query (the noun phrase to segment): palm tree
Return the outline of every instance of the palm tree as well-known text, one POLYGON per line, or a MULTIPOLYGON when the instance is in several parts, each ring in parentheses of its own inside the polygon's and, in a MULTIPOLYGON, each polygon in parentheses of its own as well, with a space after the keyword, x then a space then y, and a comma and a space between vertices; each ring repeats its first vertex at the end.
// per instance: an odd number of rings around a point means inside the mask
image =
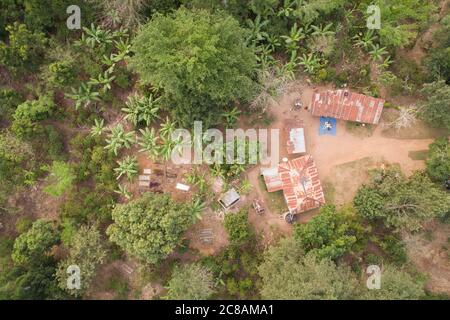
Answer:
POLYGON ((372 57, 373 60, 378 61, 382 60, 384 54, 387 54, 387 51, 385 47, 382 47, 380 48, 379 44, 375 44, 377 45, 372 45, 372 49, 369 53, 372 57))
POLYGON ((114 192, 124 197, 129 200, 130 198, 131 200, 132 195, 127 189, 126 187, 119 184, 118 186, 118 190, 114 190, 114 192))
POLYGON ((300 60, 299 64, 304 66, 305 70, 308 74, 313 74, 319 69, 321 65, 320 63, 320 59, 311 53, 307 54, 309 55, 303 54, 301 58, 300 56, 299 62, 300 60))
POLYGON ((154 128, 150 129, 146 128, 144 129, 140 129, 141 135, 139 144, 142 148, 138 151, 141 152, 147 152, 150 158, 154 159, 154 158, 158 156, 159 152, 158 151, 158 138, 156 135, 154 128))
POLYGON ((124 175, 126 175, 129 180, 132 180, 133 177, 137 175, 138 171, 138 166, 137 159, 138 158, 134 157, 127 156, 124 160, 116 162, 119 164, 119 167, 114 169, 114 171, 118 173, 117 180, 118 180, 124 175))
POLYGON ((290 52, 295 51, 299 48, 299 42, 305 38, 305 36, 303 28, 298 28, 297 23, 294 23, 293 27, 291 28, 290 33, 288 36, 281 36, 285 41, 286 47, 290 52))
POLYGON ((126 108, 122 108, 122 111, 126 113, 125 119, 130 120, 135 126, 142 122, 143 122, 148 126, 152 124, 155 120, 160 118, 158 114, 160 110, 160 104, 161 96, 155 99, 152 93, 147 97, 140 97, 136 95, 129 97, 129 98, 126 104, 127 106, 126 108))
POLYGON ((372 48, 374 41, 378 38, 374 35, 374 31, 370 29, 364 33, 365 34, 359 33, 351 38, 356 42, 354 42, 356 47, 360 47, 367 51, 371 46, 372 48))
POLYGON ((177 126, 177 125, 176 121, 172 121, 169 117, 166 117, 166 121, 160 125, 160 135, 165 138, 166 138, 170 137, 172 133, 176 130, 177 126))
POLYGON ((234 108, 221 114, 221 115, 225 120, 227 128, 228 127, 234 127, 241 113, 236 107, 232 107, 234 108))
POLYGON ((95 137, 96 136, 100 136, 103 134, 104 130, 104 119, 102 119, 99 121, 98 119, 94 119, 95 123, 93 127, 91 129, 91 136, 95 137))
POLYGON ((104 94, 105 93, 110 90, 111 90, 111 85, 112 81, 117 77, 115 76, 110 76, 110 72, 109 69, 102 74, 101 74, 96 78, 91 78, 89 82, 87 83, 90 85, 97 85, 102 86, 101 90, 104 94))
POLYGON ((331 23, 323 27, 322 25, 318 26, 316 26, 312 25, 311 27, 313 31, 312 34, 314 36, 319 37, 334 36, 335 32, 331 30, 330 30, 333 24, 331 23))
POLYGON ((75 100, 75 109, 77 110, 81 107, 87 108, 93 101, 100 101, 99 94, 100 96, 99 92, 93 91, 92 92, 92 88, 90 84, 86 85, 85 83, 82 83, 80 87, 79 86, 78 91, 73 88, 70 90, 72 90, 72 94, 66 94, 66 97, 70 99, 75 100))
POLYGON ((119 151, 124 147, 129 149, 135 141, 134 132, 130 132, 126 133, 123 128, 124 127, 120 124, 111 129, 111 132, 106 140, 107 144, 104 148, 110 150, 117 156, 119 151))
POLYGON ((197 220, 201 220, 202 218, 202 214, 206 207, 206 203, 202 202, 200 198, 198 196, 196 199, 191 202, 188 208, 190 215, 193 217, 194 221, 197 220))

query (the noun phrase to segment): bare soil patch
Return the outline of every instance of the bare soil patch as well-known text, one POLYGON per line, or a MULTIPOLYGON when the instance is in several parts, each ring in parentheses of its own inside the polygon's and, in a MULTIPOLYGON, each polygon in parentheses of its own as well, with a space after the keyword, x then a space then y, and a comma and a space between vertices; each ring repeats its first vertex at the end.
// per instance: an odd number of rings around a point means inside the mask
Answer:
POLYGON ((424 233, 410 235, 404 237, 410 259, 419 270, 427 275, 428 279, 426 287, 432 292, 450 294, 450 226, 434 221, 425 227, 424 233))

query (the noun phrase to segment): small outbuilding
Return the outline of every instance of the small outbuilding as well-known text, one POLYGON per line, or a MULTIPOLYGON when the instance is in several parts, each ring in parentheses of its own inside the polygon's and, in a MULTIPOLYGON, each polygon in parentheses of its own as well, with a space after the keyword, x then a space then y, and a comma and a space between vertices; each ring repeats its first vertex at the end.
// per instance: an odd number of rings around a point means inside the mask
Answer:
POLYGON ((235 204, 239 202, 240 198, 240 196, 237 191, 233 188, 232 188, 222 195, 218 200, 224 209, 228 209, 235 205, 235 204))

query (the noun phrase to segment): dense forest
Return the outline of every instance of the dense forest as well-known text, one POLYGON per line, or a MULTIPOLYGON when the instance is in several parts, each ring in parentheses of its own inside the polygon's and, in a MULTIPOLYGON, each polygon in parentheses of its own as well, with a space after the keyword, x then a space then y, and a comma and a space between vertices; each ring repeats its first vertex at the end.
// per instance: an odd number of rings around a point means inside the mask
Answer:
MULTIPOLYGON (((406 241, 419 237, 430 244, 440 236, 446 238, 437 250, 442 253, 440 269, 450 271, 450 140, 450 17, 448 1, 428 0, 125 0, 1 0, 0 5, 0 299, 426 299, 449 299, 449 272, 439 275, 448 282, 437 289, 429 282, 434 276, 416 263, 406 241), (289 226, 289 232, 266 230, 250 218, 251 204, 242 206, 236 213, 225 214, 217 230, 223 230, 224 244, 207 254, 194 246, 192 234, 198 233, 198 226, 208 224, 210 214, 221 210, 213 183, 218 179, 250 199, 258 186, 247 177, 251 166, 238 163, 193 166, 184 171, 170 163, 171 156, 181 143, 171 135, 178 128, 192 129, 195 121, 202 121, 204 128, 232 129, 244 123, 259 127, 270 126, 275 120, 271 112, 276 104, 297 83, 313 86, 348 87, 364 94, 386 99, 383 121, 395 135, 424 128, 432 140, 427 149, 412 155, 424 168, 406 173, 400 163, 386 163, 381 167, 360 169, 368 176, 357 188, 352 201, 333 201, 332 191, 339 186, 324 184, 327 203, 308 219, 289 226), (144 163, 159 163, 166 182, 173 171, 195 190, 188 196, 178 196, 164 189, 141 193, 136 184, 144 163), (370 291, 366 286, 368 265, 380 265, 382 272, 382 289, 370 291), (367 29, 370 4, 380 7, 381 28, 367 29), (69 20, 77 13, 66 8, 79 6, 81 27, 70 29, 69 20), (68 285, 73 274, 69 271, 75 264, 81 272, 80 287, 68 285)), ((372 128, 348 124, 347 130, 371 135, 372 128)), ((286 209, 270 209, 280 215, 286 209)))

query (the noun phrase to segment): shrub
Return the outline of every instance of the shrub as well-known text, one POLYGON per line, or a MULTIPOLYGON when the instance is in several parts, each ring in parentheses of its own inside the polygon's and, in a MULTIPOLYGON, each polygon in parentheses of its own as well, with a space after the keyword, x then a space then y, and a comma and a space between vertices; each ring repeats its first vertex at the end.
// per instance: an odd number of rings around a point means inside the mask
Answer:
POLYGON ((234 244, 242 244, 249 240, 252 234, 252 230, 248 221, 248 215, 247 210, 244 209, 235 214, 231 212, 225 216, 224 225, 229 237, 229 240, 234 244))

